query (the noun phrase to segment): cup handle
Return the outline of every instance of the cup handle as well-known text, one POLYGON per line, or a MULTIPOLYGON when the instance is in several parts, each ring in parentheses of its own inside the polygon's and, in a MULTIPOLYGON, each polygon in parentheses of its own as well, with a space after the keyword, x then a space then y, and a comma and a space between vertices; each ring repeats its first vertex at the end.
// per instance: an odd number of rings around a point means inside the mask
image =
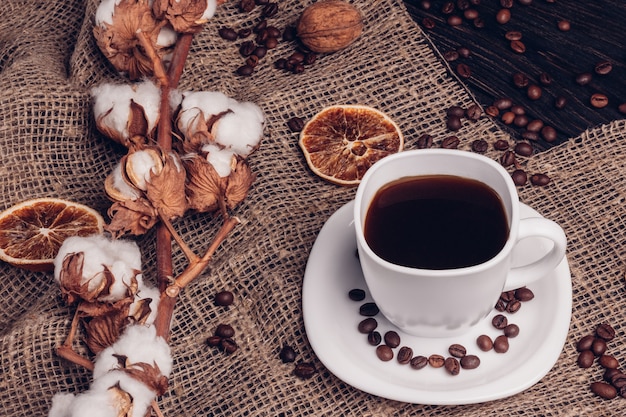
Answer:
POLYGON ((557 224, 549 219, 538 217, 520 219, 517 243, 524 239, 532 237, 541 237, 546 238, 552 241, 553 245, 551 249, 539 259, 528 264, 512 268, 509 273, 503 291, 520 288, 545 276, 554 270, 560 263, 565 255, 567 242, 566 236, 562 228, 557 224))

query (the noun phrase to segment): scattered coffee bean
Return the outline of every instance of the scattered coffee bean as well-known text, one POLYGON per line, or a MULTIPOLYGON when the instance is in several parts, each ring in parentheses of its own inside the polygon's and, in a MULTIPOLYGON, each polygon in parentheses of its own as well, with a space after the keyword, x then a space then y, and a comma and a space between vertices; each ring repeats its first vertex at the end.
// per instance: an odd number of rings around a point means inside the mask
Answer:
POLYGON ((219 306, 228 306, 234 303, 234 296, 232 292, 228 291, 220 291, 215 295, 214 299, 214 303, 219 306))
POLYGON ((478 18, 479 18, 480 14, 479 14, 478 10, 474 9, 469 9, 469 8, 465 10, 464 11, 463 15, 465 19, 472 21, 478 18))
POLYGON ((492 325, 497 329, 503 329, 508 325, 508 321, 507 317, 501 314, 496 314, 492 319, 492 325))
POLYGON ((506 8, 509 9, 513 7, 513 0, 500 0, 500 4, 502 8, 506 8))
POLYGON ((219 346, 222 339, 220 336, 213 335, 213 336, 208 337, 206 341, 206 344, 211 347, 217 347, 219 346))
POLYGON ((257 66, 259 62, 259 57, 255 55, 251 55, 246 59, 245 64, 253 68, 257 66))
POLYGON ((507 303, 515 299, 515 290, 510 290, 501 293, 500 298, 501 299, 507 303))
POLYGON ((368 343, 373 346, 377 346, 378 345, 382 342, 382 338, 381 334, 377 331, 372 331, 374 332, 369 333, 367 337, 368 343))
POLYGON ((541 120, 539 119, 530 120, 526 127, 527 130, 531 132, 538 132, 543 128, 544 124, 545 123, 541 120))
POLYGON ((601 61, 596 64, 594 69, 595 73, 601 75, 605 75, 609 74, 612 70, 613 68, 612 63, 609 61, 601 61))
POLYGON ((514 295, 516 299, 523 302, 527 302, 532 300, 533 298, 534 300, 534 294, 532 290, 526 287, 523 287, 516 289, 514 295))
POLYGON ((387 345, 383 344, 376 347, 376 354, 378 358, 382 361, 386 362, 391 360, 392 359, 393 359, 394 354, 392 348, 387 345))
POLYGON ((513 121, 513 125, 519 128, 523 128, 526 127, 529 122, 529 121, 528 117, 524 114, 520 114, 522 115, 516 115, 513 121))
POLYGON ((392 348, 395 348, 400 345, 401 340, 399 334, 395 331, 392 330, 385 333, 383 338, 386 345, 392 348))
POLYGON ((238 6, 241 12, 248 13, 252 11, 256 6, 255 1, 253 0, 241 0, 238 6))
POLYGON ((494 143, 494 149, 501 151, 505 151, 509 149, 509 142, 503 139, 499 139, 495 142, 494 143))
POLYGON ((466 79, 471 77, 471 71, 470 67, 466 64, 465 63, 461 63, 456 66, 456 71, 458 75, 462 78, 466 79))
POLYGON ((542 72, 539 76, 539 81, 541 85, 547 86, 551 85, 553 81, 552 76, 545 72, 542 72))
POLYGON ((550 179, 546 174, 540 173, 536 174, 533 174, 530 179, 531 183, 536 186, 545 186, 550 183, 550 179))
POLYGON ((562 96, 559 96, 555 98, 555 103, 554 101, 555 108, 559 109, 559 110, 563 109, 566 105, 567 104, 567 100, 566 98, 562 96))
POLYGON ((557 26, 560 31, 565 32, 569 31, 571 29, 571 25, 569 21, 567 20, 560 20, 557 22, 557 26))
POLYGON ((598 361, 599 364, 606 369, 617 369, 619 365, 619 363, 617 359, 610 355, 604 354, 599 356, 598 361))
POLYGON ((231 354, 235 352, 238 348, 238 346, 236 342, 231 338, 222 338, 220 342, 220 346, 221 350, 227 354, 231 354))
POLYGON ((494 118, 499 116, 499 110, 496 106, 492 105, 493 106, 489 106, 485 109, 485 113, 489 116, 494 117, 494 118))
POLYGON ((521 41, 519 40, 515 40, 510 42, 510 49, 519 54, 522 54, 526 52, 526 48, 525 44, 521 41))
POLYGON ((591 384, 591 391, 595 394, 604 399, 610 400, 617 396, 617 392, 616 388, 609 384, 602 382, 595 382, 591 384))
POLYGON ((505 24, 509 22, 511 18, 511 12, 508 8, 503 8, 498 11, 496 15, 496 19, 497 23, 501 24, 505 24))
POLYGON ((529 83, 529 79, 528 78, 525 74, 518 72, 513 75, 513 84, 518 88, 523 88, 527 87, 529 83))
POLYGON ((622 114, 626 114, 626 103, 621 103, 618 107, 618 111, 622 114))
POLYGON ((457 50, 457 51, 462 58, 469 58, 471 55, 471 51, 469 48, 465 47, 459 47, 457 50))
POLYGON ((238 37, 238 33, 234 29, 227 27, 221 27, 218 31, 218 35, 222 38, 226 40, 233 41, 237 39, 238 37))
POLYGON ((587 350, 591 350, 595 337, 592 335, 589 335, 585 336, 579 340, 576 347, 578 352, 586 351, 587 350))
POLYGON ((426 17, 422 19, 422 26, 426 29, 430 30, 435 28, 436 27, 436 23, 435 22, 432 18, 428 17, 426 17))
POLYGON ((375 316, 379 313, 379 309, 375 303, 373 302, 368 302, 360 306, 359 312, 362 316, 366 316, 371 317, 375 316))
POLYGON ((294 375, 302 379, 308 379, 312 377, 317 371, 313 363, 300 362, 296 365, 293 371, 294 375))
POLYGON ((467 355, 460 359, 460 364, 463 369, 474 369, 478 368, 480 364, 480 360, 478 356, 474 355, 467 355))
POLYGON ((251 76, 254 71, 254 67, 250 65, 246 64, 241 66, 236 70, 236 72, 237 74, 243 76, 251 76))
POLYGON ((422 369, 427 366, 429 362, 427 357, 420 355, 413 357, 410 361, 410 367, 413 369, 417 370, 422 369))
POLYGON ((527 88, 527 97, 531 100, 539 100, 542 96, 542 88, 535 84, 530 84, 527 88))
POLYGON ((592 366, 595 359, 595 355, 589 350, 585 350, 581 352, 580 352, 577 359, 577 363, 580 368, 589 368, 592 366))
POLYGON ((459 106, 455 105, 449 107, 446 111, 446 116, 449 117, 456 117, 460 118, 464 117, 465 113, 465 109, 459 106))
POLYGON ((477 345, 479 349, 486 352, 491 350, 493 347, 493 342, 491 338, 487 335, 480 335, 477 339, 477 345))
POLYGON ((433 354, 429 356, 428 361, 429 365, 434 368, 439 368, 443 367, 445 363, 445 358, 442 356, 437 354, 433 354))
POLYGON ((365 291, 361 289, 355 288, 356 289, 351 289, 348 294, 349 298, 354 301, 361 301, 365 299, 366 295, 365 291))
MULTIPOLYGON (((303 119, 299 117, 291 117, 287 122, 287 124, 291 131, 295 133, 296 132, 300 132, 304 127, 305 123, 303 119)), ((365 295, 363 291, 363 299, 365 295)))
POLYGON ((368 334, 375 330, 378 326, 378 322, 373 317, 369 317, 367 318, 362 320, 358 325, 358 330, 359 332, 364 334, 368 334))
POLYGON ((533 153, 533 146, 526 142, 519 142, 515 145, 514 150, 514 152, 519 155, 521 156, 528 157, 532 155, 533 153))
POLYGON ((529 131, 527 130, 523 130, 521 134, 522 139, 529 141, 535 141, 539 140, 539 134, 536 132, 529 131))
POLYGON ((473 26, 478 29, 481 29, 485 27, 485 21, 480 17, 478 17, 473 20, 473 26))
POLYGON ((445 149, 457 149, 459 144, 460 144, 460 139, 456 136, 452 135, 445 138, 443 140, 441 144, 441 147, 445 149))
POLYGON ((527 175, 525 171, 521 169, 517 169, 512 172, 512 178, 516 186, 522 186, 526 184, 527 182, 527 175))
POLYGON ((474 121, 479 120, 483 113, 483 111, 481 106, 477 104, 473 104, 468 107, 465 112, 465 115, 467 119, 474 121))
POLYGON ((496 337, 493 344, 494 351, 498 353, 506 353, 509 349, 509 342, 508 338, 504 335, 501 335, 496 337))
POLYGON ((447 372, 451 375, 455 376, 459 374, 460 372, 461 367, 458 359, 457 359, 453 357, 449 357, 445 359, 444 363, 444 367, 447 372))
POLYGON ((499 98, 494 101, 493 105, 499 110, 506 110, 511 108, 513 104, 512 98, 504 97, 503 98, 499 98))
POLYGON ((456 15, 452 15, 447 18, 447 24, 451 26, 460 26, 463 22, 462 18, 460 16, 456 15))
POLYGON ((454 2, 450 1, 446 1, 442 6, 441 11, 444 14, 449 14, 453 13, 455 9, 455 5, 454 2))
POLYGON ((453 357, 460 358, 464 357, 467 354, 466 349, 463 345, 457 344, 453 344, 449 346, 448 351, 453 357))
POLYGON ((540 130, 541 135, 545 141, 550 142, 554 142, 557 138, 557 133, 555 129, 553 127, 549 126, 545 126, 540 130))
POLYGON ((583 73, 578 74, 575 79, 576 83, 582 86, 586 85, 590 83, 593 77, 591 73, 587 72, 583 72, 583 73))
POLYGON ((508 125, 512 124, 516 116, 515 115, 512 111, 508 111, 504 113, 503 113, 501 117, 501 121, 505 124, 508 125))
POLYGON ((471 150, 477 153, 483 153, 487 151, 489 146, 488 142, 486 140, 482 139, 478 139, 471 142, 471 150))
MULTIPOLYGON (((519 300, 515 299, 507 303, 506 310, 509 313, 516 313, 521 307, 521 303, 519 300)), ((531 183, 535 184, 533 185, 539 185, 534 182, 533 183, 533 178, 537 175, 533 175, 531 178, 531 183)))
POLYGON ((230 338, 234 336, 235 332, 234 328, 231 326, 227 324, 219 324, 216 329, 214 334, 217 336, 224 338, 230 338))
POLYGON ((295 361, 297 355, 295 351, 292 347, 288 345, 284 345, 279 353, 279 357, 282 362, 285 363, 290 363, 295 361))
POLYGON ((507 31, 505 34, 505 38, 510 41, 517 41, 522 39, 522 33, 519 31, 507 31))
POLYGON ((519 335, 519 326, 515 324, 508 324, 503 330, 505 336, 509 338, 513 338, 519 335))
POLYGON ((427 134, 423 134, 417 139, 416 144, 418 149, 426 149, 432 147, 433 143, 433 139, 432 135, 427 134))
POLYGON ((279 6, 277 2, 270 2, 265 5, 264 6, 262 10, 262 15, 265 17, 271 17, 275 16, 278 12, 279 8, 279 6))
POLYGON ((616 334, 616 333, 612 326, 606 323, 601 323, 603 324, 598 325, 595 332, 597 336, 605 340, 605 341, 609 341, 613 340, 616 334))
POLYGON ((598 109, 603 108, 607 106, 609 102, 608 98, 605 94, 599 93, 594 93, 590 98, 590 102, 593 107, 598 109))
POLYGON ((399 350, 397 354, 397 361, 401 364, 409 364, 413 356, 413 351, 410 347, 406 346, 402 346, 399 350))
POLYGON ((447 118, 446 125, 447 129, 451 131, 457 131, 461 128, 462 124, 460 118, 455 116, 451 116, 447 118))
POLYGON ((453 62, 459 59, 459 54, 457 51, 453 50, 449 51, 446 51, 443 55, 444 59, 449 62, 453 62))
MULTIPOLYGON (((508 167, 514 165, 516 161, 515 153, 513 151, 507 150, 502 154, 500 158, 500 162, 503 167, 508 167)), ((503 305, 502 311, 504 311, 504 307, 503 305)))
POLYGON ((603 375, 603 379, 607 382, 613 384, 614 384, 614 379, 613 379, 615 376, 620 374, 623 375, 621 371, 619 369, 615 368, 608 368, 610 369, 606 369, 603 375))

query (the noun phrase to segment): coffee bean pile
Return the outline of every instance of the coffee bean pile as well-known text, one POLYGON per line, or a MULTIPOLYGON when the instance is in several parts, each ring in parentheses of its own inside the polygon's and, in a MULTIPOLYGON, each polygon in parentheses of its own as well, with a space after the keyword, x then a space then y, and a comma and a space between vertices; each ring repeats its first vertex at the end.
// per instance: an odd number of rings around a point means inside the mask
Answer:
POLYGON ((233 338, 235 334, 235 330, 231 325, 227 324, 219 324, 214 331, 214 335, 207 338, 206 343, 209 346, 218 348, 227 354, 231 354, 238 350, 238 345, 233 338))
MULTIPOLYGON (((314 364, 310 362, 299 362, 294 366, 293 373, 296 376, 302 379, 308 379, 312 377, 317 371, 317 370, 314 364)), ((284 345, 281 349, 279 353, 279 357, 282 362, 286 364, 295 362, 297 358, 297 353, 292 347, 288 345, 284 345)))
POLYGON ((218 29, 218 35, 223 39, 234 42, 242 41, 239 45, 239 53, 244 59, 244 63, 235 70, 236 74, 243 76, 251 76, 261 61, 268 54, 269 50, 275 49, 281 41, 295 43, 295 50, 288 57, 276 59, 274 66, 279 69, 295 74, 304 73, 305 67, 315 63, 317 59, 317 54, 309 50, 298 42, 295 25, 289 25, 281 30, 271 23, 271 18, 276 16, 280 12, 279 3, 268 0, 240 0, 238 6, 242 13, 253 13, 258 7, 261 11, 259 17, 249 22, 241 28, 234 28, 225 26, 218 29))
MULTIPOLYGON (((379 360, 387 363, 395 358, 398 363, 409 365, 411 369, 419 370, 429 366, 433 368, 444 368, 450 375, 457 376, 462 369, 469 370, 478 368, 481 361, 477 355, 469 354, 464 346, 456 343, 449 346, 446 355, 436 353, 427 355, 415 354, 412 348, 401 343, 401 337, 395 330, 390 330, 381 335, 378 329, 378 323, 375 317, 380 311, 374 302, 365 302, 359 306, 359 315, 366 317, 357 324, 358 332, 367 335, 367 342, 375 348, 375 353, 379 360)), ((508 323, 507 317, 502 314, 496 314, 492 320, 492 324, 497 330, 502 330, 503 334, 499 335, 493 340, 487 335, 480 335, 476 340, 478 348, 484 352, 493 350, 497 353, 506 353, 509 349, 509 339, 519 335, 519 327, 515 324, 508 323)), ((522 302, 531 301, 534 297, 534 293, 529 289, 525 287, 502 293, 495 307, 499 311, 511 313, 516 313, 521 307, 522 302)), ((348 291, 348 296, 352 301, 361 302, 366 298, 366 293, 363 289, 355 288, 348 291)))
POLYGON ((603 377, 603 381, 597 381, 592 383, 590 387, 592 392, 596 395, 607 400, 616 398, 618 396, 626 399, 626 373, 619 369, 619 361, 613 356, 607 353, 608 345, 616 336, 615 330, 607 323, 601 323, 596 328, 594 333, 582 337, 577 343, 576 348, 579 353, 577 359, 577 363, 580 368, 591 368, 595 361, 604 370, 603 377))
MULTIPOLYGON (((506 42, 513 54, 509 61, 518 67, 511 72, 512 87, 522 91, 520 100, 527 99, 529 103, 548 100, 552 96, 554 109, 558 111, 564 109, 569 101, 558 90, 573 81, 580 86, 580 94, 592 109, 613 108, 622 115, 626 114, 626 103, 623 96, 609 99, 606 90, 611 88, 604 81, 593 83, 595 78, 607 80, 617 62, 606 56, 601 52, 596 64, 576 75, 576 67, 571 71, 576 79, 564 80, 561 72, 570 71, 564 67, 555 77, 547 72, 535 73, 536 69, 525 71, 530 66, 524 55, 528 53, 550 56, 549 45, 543 45, 546 39, 550 39, 550 30, 562 33, 573 32, 568 37, 572 39, 580 34, 572 29, 572 25, 567 19, 555 18, 554 28, 539 25, 541 33, 525 34, 517 25, 516 14, 521 19, 528 19, 528 13, 534 9, 518 6, 533 6, 533 0, 497 0, 487 3, 480 0, 465 0, 447 1, 424 0, 407 2, 417 7, 416 15, 421 15, 421 26, 439 38, 442 45, 444 59, 448 62, 450 69, 463 79, 467 79, 487 96, 492 95, 491 101, 506 99, 492 96, 494 90, 487 80, 476 79, 470 66, 472 60, 468 59, 472 54, 466 46, 450 46, 457 40, 467 39, 467 30, 478 29, 477 38, 492 42, 506 42), (463 27, 462 32, 457 33, 449 28, 463 27)), ((559 141, 563 135, 558 129, 571 130, 571 126, 550 126, 540 119, 558 120, 555 112, 547 115, 541 109, 536 110, 539 116, 531 117, 532 108, 524 110, 521 114, 516 111, 523 108, 509 106, 487 114, 500 120, 521 138, 531 142, 536 146, 545 146, 559 141)), ((545 7, 536 7, 539 16, 546 12, 545 7)), ((482 61, 474 61, 475 65, 485 70, 482 61)), ((559 13, 558 4, 554 4, 552 13, 559 13)), ((574 107, 572 115, 577 115, 581 110, 574 107)), ((544 0, 543 3, 557 3, 556 0, 544 0)), ((619 94, 616 90, 607 92, 611 94, 619 94)), ((497 57, 488 58, 497 62, 497 57)), ((615 82, 621 82, 618 75, 615 82)), ((586 49, 581 45, 580 52, 586 49)))

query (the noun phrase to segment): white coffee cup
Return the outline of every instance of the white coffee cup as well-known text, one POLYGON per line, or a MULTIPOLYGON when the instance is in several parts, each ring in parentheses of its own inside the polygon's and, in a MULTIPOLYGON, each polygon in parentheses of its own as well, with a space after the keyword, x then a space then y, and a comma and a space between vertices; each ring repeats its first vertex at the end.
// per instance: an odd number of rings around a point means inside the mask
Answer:
POLYGON ((420 337, 443 337, 454 336, 464 333, 487 316, 493 309, 502 292, 522 287, 545 276, 554 270, 563 259, 566 249, 566 237, 561 227, 552 221, 541 217, 520 219, 519 196, 510 175, 499 163, 487 157, 467 151, 440 149, 406 150, 384 158, 371 167, 364 176, 356 192, 354 211, 354 220, 359 258, 369 292, 383 315, 403 332, 420 337), (402 178, 425 175, 450 175, 477 180, 495 190, 502 200, 509 226, 509 234, 503 248, 489 260, 476 265, 451 269, 421 269, 393 264, 378 256, 369 246, 364 235, 364 226, 370 203, 380 188, 391 182, 402 178), (527 265, 512 267, 512 252, 519 241, 532 237, 546 238, 553 242, 552 247, 539 259, 527 265))

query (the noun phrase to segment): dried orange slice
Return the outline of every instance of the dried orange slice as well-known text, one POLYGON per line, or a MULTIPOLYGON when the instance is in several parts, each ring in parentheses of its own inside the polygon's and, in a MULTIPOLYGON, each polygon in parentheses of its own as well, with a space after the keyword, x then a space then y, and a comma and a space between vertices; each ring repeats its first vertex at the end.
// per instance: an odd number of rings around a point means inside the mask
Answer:
POLYGON ((390 117, 376 109, 361 105, 336 105, 325 108, 317 114, 306 124, 301 132, 299 144, 303 151, 307 162, 312 171, 321 177, 333 183, 348 186, 354 186, 358 184, 367 170, 376 162, 384 157, 402 150, 404 145, 404 139, 402 133, 397 125, 390 117))
POLYGON ((53 262, 63 241, 70 236, 85 236, 103 232, 104 221, 101 215, 91 208, 80 204, 55 198, 39 198, 22 202, 0 213, 0 259, 12 265, 34 271, 50 271, 54 269, 53 262))

